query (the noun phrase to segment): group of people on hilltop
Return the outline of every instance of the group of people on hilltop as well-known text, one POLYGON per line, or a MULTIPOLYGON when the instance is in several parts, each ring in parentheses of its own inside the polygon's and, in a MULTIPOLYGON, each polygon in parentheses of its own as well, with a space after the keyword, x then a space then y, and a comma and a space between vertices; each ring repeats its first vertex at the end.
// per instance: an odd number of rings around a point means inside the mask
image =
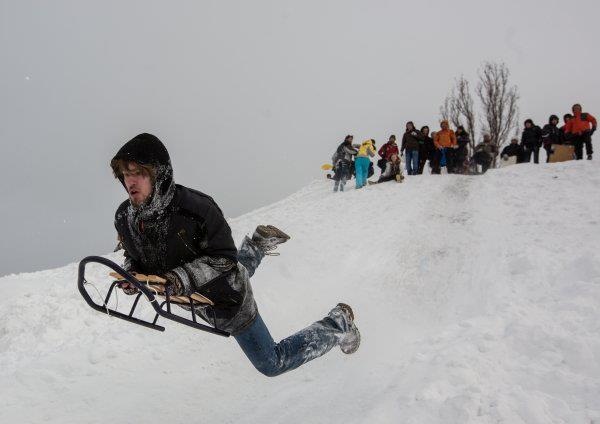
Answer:
MULTIPOLYGON (((498 148, 489 134, 484 134, 483 141, 476 145, 469 156, 470 135, 462 126, 458 126, 456 131, 452 130, 447 120, 442 120, 438 131, 431 133, 428 126, 424 126, 419 130, 412 121, 408 121, 399 147, 395 135, 391 135, 386 143, 377 151, 375 139, 368 139, 360 144, 353 144, 353 136, 348 134, 332 156, 332 164, 334 172, 334 192, 343 191, 347 181, 355 174, 357 190, 364 187, 375 171, 371 159, 378 154, 380 158, 377 163, 381 173, 377 183, 393 180, 400 182, 404 179, 402 168, 402 158, 405 157, 405 167, 408 175, 422 174, 428 160, 432 174, 441 174, 441 167, 446 167, 448 173, 470 174, 472 166, 479 165, 484 173, 491 167, 498 153, 498 148)), ((591 114, 583 113, 581 105, 577 104, 572 107, 573 114, 565 114, 564 119, 565 125, 558 128, 559 118, 555 115, 551 116, 548 124, 541 129, 530 119, 525 120, 521 141, 515 138, 501 151, 501 156, 506 159, 515 156, 517 163, 531 162, 532 155, 535 163, 539 163, 539 150, 543 145, 549 159, 554 144, 573 144, 577 160, 583 158, 583 146, 585 145, 588 160, 592 158, 592 148, 591 137, 596 129, 596 120, 591 114)))
POLYGON ((591 138, 597 127, 597 121, 591 114, 583 112, 580 103, 572 106, 572 114, 568 113, 563 116, 564 125, 559 127, 559 117, 553 114, 549 118, 548 123, 541 128, 530 119, 525 120, 520 145, 518 139, 512 139, 510 145, 503 150, 502 156, 516 156, 517 163, 531 162, 532 155, 534 163, 539 163, 539 153, 542 146, 547 154, 547 163, 553 151, 553 145, 573 145, 576 160, 583 160, 583 151, 584 145, 588 161, 592 159, 593 151, 591 138))
MULTIPOLYGON (((355 175, 357 189, 363 188, 374 173, 374 168, 371 159, 378 154, 380 158, 376 163, 381 172, 376 184, 392 180, 400 182, 404 180, 401 157, 404 157, 407 174, 412 175, 422 174, 428 160, 433 174, 441 174, 441 167, 446 167, 449 173, 467 173, 469 160, 468 149, 470 137, 463 127, 458 127, 456 132, 451 129, 447 120, 443 120, 440 130, 431 134, 428 125, 418 129, 412 121, 408 121, 399 147, 396 136, 392 134, 387 141, 377 151, 375 139, 368 139, 360 144, 353 144, 353 135, 348 135, 336 150, 332 158, 332 162, 334 173, 334 192, 343 191, 347 181, 355 175)), ((493 158, 492 154, 496 154, 495 148, 488 135, 475 149, 474 159, 482 164, 484 171, 488 169, 493 158)))

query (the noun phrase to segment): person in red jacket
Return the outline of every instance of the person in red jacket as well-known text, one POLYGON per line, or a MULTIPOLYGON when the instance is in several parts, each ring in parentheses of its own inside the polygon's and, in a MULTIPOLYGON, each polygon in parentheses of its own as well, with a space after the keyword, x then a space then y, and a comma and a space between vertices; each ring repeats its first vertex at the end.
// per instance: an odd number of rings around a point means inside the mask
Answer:
POLYGON ((593 152, 591 137, 595 131, 597 126, 597 121, 591 114, 582 112, 582 108, 580 104, 576 104, 572 106, 573 118, 568 121, 564 127, 565 137, 572 142, 575 148, 576 159, 580 161, 583 157, 583 145, 585 144, 586 147, 587 159, 591 161, 593 152))
POLYGON ((382 145, 378 152, 381 159, 377 161, 377 165, 381 170, 382 173, 384 173, 388 162, 389 162, 392 155, 399 155, 398 146, 396 142, 396 136, 392 134, 389 138, 389 141, 382 145))

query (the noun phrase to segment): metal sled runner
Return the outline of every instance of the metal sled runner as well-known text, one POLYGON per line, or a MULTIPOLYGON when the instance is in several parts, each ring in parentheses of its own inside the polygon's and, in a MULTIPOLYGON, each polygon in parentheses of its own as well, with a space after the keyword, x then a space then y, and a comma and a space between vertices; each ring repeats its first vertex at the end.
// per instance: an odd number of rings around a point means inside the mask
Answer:
MULTIPOLYGON (((157 324, 158 318, 162 317, 191 327, 200 330, 226 337, 230 334, 222 330, 197 322, 196 307, 201 304, 209 308, 214 312, 211 301, 200 294, 193 294, 189 296, 170 296, 168 290, 161 292, 152 286, 149 277, 145 283, 110 260, 97 256, 90 256, 83 259, 79 264, 77 284, 79 291, 89 306, 98 311, 142 326, 164 332, 165 327, 157 324), (88 263, 97 263, 105 266, 114 271, 111 275, 117 279, 111 283, 103 304, 96 303, 90 296, 86 289, 85 268, 88 263), (116 287, 122 282, 127 282, 138 290, 129 313, 120 312, 107 306, 116 287), (156 314, 152 321, 146 321, 133 316, 142 295, 150 303, 156 314), (191 320, 171 312, 172 306, 186 306, 191 314, 191 320)), ((164 284, 154 280, 153 283, 164 288, 164 284)), ((158 279, 156 276, 149 276, 158 279)))

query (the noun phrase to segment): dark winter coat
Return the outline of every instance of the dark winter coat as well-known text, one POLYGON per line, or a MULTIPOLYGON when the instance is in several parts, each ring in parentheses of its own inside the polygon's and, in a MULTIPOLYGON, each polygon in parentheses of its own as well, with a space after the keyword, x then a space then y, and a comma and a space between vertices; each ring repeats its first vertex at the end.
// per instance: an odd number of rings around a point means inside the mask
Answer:
POLYGON ((121 204, 115 215, 115 226, 125 252, 125 269, 148 274, 174 273, 183 285, 186 295, 197 291, 215 302, 215 306, 198 307, 197 312, 202 318, 218 328, 235 334, 252 323, 257 313, 247 270, 237 262, 237 250, 233 241, 230 228, 219 208, 212 198, 200 192, 174 183, 170 160, 162 143, 154 136, 143 134, 128 142, 113 159, 124 159, 155 166, 156 172, 156 181, 151 199, 137 208, 128 200, 121 204), (141 159, 135 145, 140 145, 140 138, 143 142, 143 154, 150 158, 141 159), (167 156, 153 155, 153 151, 163 150, 167 156))
POLYGON ((456 132, 456 137, 459 148, 464 148, 466 149, 470 142, 470 137, 468 133, 464 131, 460 133, 456 132))
POLYGON ((433 157, 433 156, 436 150, 436 148, 432 137, 423 135, 423 138, 422 151, 420 151, 420 156, 422 152, 427 156, 424 157, 429 158, 433 157))
POLYGON ((517 144, 512 144, 512 143, 506 146, 505 146, 503 150, 502 151, 501 156, 517 156, 517 158, 520 158, 523 152, 523 150, 521 146, 517 144))
POLYGON ((542 141, 542 131, 539 126, 535 125, 524 129, 522 134, 521 141, 521 145, 525 147, 530 150, 541 147, 542 141))
POLYGON ((497 154, 498 150, 497 146, 490 142, 481 142, 475 147, 474 152, 474 157, 477 163, 491 162, 497 154))
POLYGON ((542 130, 542 141, 545 148, 549 148, 553 144, 564 144, 564 134, 562 130, 555 125, 550 124, 546 124, 542 130))
POLYGON ((335 167, 338 163, 338 162, 343 160, 348 162, 352 161, 354 156, 359 152, 350 142, 343 141, 337 148, 332 158, 332 165, 335 167))
POLYGON ((409 150, 419 150, 420 143, 424 142, 424 137, 422 133, 416 129, 411 130, 413 131, 408 131, 404 133, 402 140, 402 144, 401 149, 402 151, 409 150))

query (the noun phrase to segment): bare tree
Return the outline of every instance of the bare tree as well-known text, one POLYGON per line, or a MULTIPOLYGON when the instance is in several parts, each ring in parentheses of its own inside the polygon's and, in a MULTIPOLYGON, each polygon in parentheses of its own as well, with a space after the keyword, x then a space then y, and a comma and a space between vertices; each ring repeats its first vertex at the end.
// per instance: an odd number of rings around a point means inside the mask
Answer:
POLYGON ((473 96, 472 98, 469 82, 463 75, 456 81, 455 90, 455 95, 454 97, 455 107, 458 111, 460 115, 464 119, 468 131, 470 135, 470 143, 471 151, 473 151, 475 146, 475 127, 476 123, 474 105, 473 96))
POLYGON ((451 92, 445 98, 443 103, 440 107, 440 115, 443 120, 449 121, 452 125, 456 127, 461 125, 460 120, 460 113, 456 107, 455 94, 454 87, 451 92))
MULTIPOLYGON (((489 133, 493 144, 497 145, 498 151, 505 144, 511 132, 517 124, 518 114, 518 109, 517 102, 519 98, 518 88, 514 85, 510 86, 509 81, 510 72, 507 66, 503 63, 485 62, 479 72, 479 82, 477 88, 477 93, 482 106, 483 116, 483 124, 485 131, 489 133)), ((496 156, 493 165, 496 166, 496 156)))
POLYGON ((468 131, 471 136, 471 142, 470 146, 473 151, 475 143, 475 127, 476 123, 474 101, 471 94, 470 85, 467 79, 463 75, 456 80, 454 85, 450 92, 446 97, 440 109, 440 114, 442 118, 450 121, 453 126, 457 127, 461 125, 466 126, 468 131))

